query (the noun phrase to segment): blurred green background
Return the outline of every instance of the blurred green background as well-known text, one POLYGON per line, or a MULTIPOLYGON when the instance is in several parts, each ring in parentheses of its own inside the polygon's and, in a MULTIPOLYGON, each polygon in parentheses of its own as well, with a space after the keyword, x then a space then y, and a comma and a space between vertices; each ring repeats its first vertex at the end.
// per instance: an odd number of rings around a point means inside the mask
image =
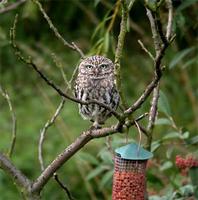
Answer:
MULTIPOLYGON (((16 37, 19 46, 26 54, 31 56, 40 69, 58 85, 64 89, 66 85, 61 70, 69 80, 73 71, 79 62, 80 57, 77 53, 65 47, 54 35, 35 4, 28 0, 15 10, 0 14, 0 83, 9 93, 17 118, 17 140, 12 160, 29 178, 34 179, 40 174, 40 168, 38 160, 38 144, 40 132, 47 120, 51 118, 61 99, 32 69, 20 62, 14 54, 9 42, 9 31, 13 23, 15 14, 19 13, 19 21, 17 26, 16 37), (56 66, 53 60, 54 54, 61 66, 56 66)), ((161 88, 158 119, 154 131, 152 151, 156 154, 148 171, 148 191, 150 195, 155 194, 161 199, 160 195, 166 195, 167 199, 171 199, 174 192, 185 197, 182 187, 182 180, 184 179, 174 165, 175 154, 187 155, 192 153, 197 155, 198 139, 197 133, 198 121, 198 16, 198 5, 196 0, 173 0, 174 10, 174 30, 178 36, 166 53, 163 63, 166 67, 161 82, 161 88)), ((63 37, 68 41, 74 41, 87 55, 102 54, 107 56, 113 60, 119 28, 120 18, 120 11, 110 31, 109 26, 116 2, 107 0, 47 0, 41 2, 46 12, 63 37)), ((81 200, 111 199, 111 189, 113 164, 111 154, 108 150, 105 138, 92 141, 66 163, 58 172, 60 178, 68 187, 74 197, 81 200)), ((142 1, 136 1, 130 13, 130 17, 122 61, 122 78, 123 89, 129 105, 137 99, 151 79, 153 72, 153 65, 151 60, 141 48, 136 40, 140 39, 150 51, 154 52, 150 27, 142 1)), ((78 113, 78 106, 67 100, 65 106, 55 124, 48 130, 44 146, 44 160, 47 165, 82 132, 90 126, 89 122, 82 120, 78 113)), ((12 121, 6 100, 0 94, 0 151, 7 153, 11 141, 12 121)), ((0 200, 15 200, 22 198, 16 187, 4 173, 0 170, 0 200)), ((66 195, 52 178, 42 192, 42 199, 67 199, 66 195)), ((111 140, 113 148, 125 143, 126 135, 114 135, 111 140)), ((137 116, 148 111, 150 104, 149 100, 134 114, 137 116)), ((129 134, 130 141, 139 138, 136 128, 131 128, 129 134)), ((162 21, 166 26, 167 9, 162 5, 161 12, 162 21)), ((0 10, 9 4, 16 1, 8 1, 7 4, 0 4, 0 10)), ((148 120, 147 118, 140 122, 146 126, 148 120)), ((106 124, 112 124, 115 119, 110 119, 106 124)))

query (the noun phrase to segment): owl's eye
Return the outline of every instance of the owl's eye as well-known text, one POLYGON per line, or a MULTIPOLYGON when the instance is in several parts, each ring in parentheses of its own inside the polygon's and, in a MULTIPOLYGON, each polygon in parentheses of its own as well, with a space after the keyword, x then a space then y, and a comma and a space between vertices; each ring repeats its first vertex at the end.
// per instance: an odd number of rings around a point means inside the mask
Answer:
POLYGON ((108 65, 107 64, 103 64, 99 66, 104 69, 108 68, 108 65))
POLYGON ((91 65, 86 65, 85 67, 88 69, 92 69, 94 67, 91 65))

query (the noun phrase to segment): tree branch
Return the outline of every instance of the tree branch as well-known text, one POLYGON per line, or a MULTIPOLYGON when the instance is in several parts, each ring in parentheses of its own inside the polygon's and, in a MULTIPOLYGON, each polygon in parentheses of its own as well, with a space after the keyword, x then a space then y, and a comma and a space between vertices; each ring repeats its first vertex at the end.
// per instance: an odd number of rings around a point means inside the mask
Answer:
POLYGON ((16 121, 16 116, 11 102, 10 97, 6 90, 3 89, 1 85, 0 86, 0 92, 2 95, 6 100, 8 104, 12 119, 12 138, 10 148, 8 154, 9 157, 11 157, 13 153, 16 141, 16 135, 17 127, 16 123, 17 119, 16 121))
POLYGON ((155 59, 151 52, 147 49, 141 40, 138 40, 138 42, 144 51, 148 54, 150 58, 154 61, 155 59))
POLYGON ((167 40, 170 40, 172 33, 173 19, 173 8, 172 1, 170 0, 166 0, 166 4, 168 9, 168 22, 166 30, 166 36, 167 40))
POLYGON ((70 200, 74 200, 74 199, 71 194, 69 190, 60 180, 57 173, 54 173, 53 177, 58 184, 66 193, 69 199, 70 200))
POLYGON ((22 189, 22 190, 20 191, 24 191, 23 190, 23 189, 28 190, 29 190, 30 186, 30 181, 28 179, 20 170, 16 169, 16 168, 7 157, 0 152, 0 168, 2 168, 13 180, 16 184, 18 186, 22 189))
POLYGON ((66 46, 71 49, 77 52, 78 52, 82 59, 83 57, 84 59, 84 54, 80 48, 73 42, 71 44, 64 39, 58 31, 56 27, 53 24, 51 20, 47 14, 44 10, 40 2, 36 0, 32 0, 38 7, 40 11, 43 15, 43 16, 49 25, 50 29, 54 32, 55 36, 62 42, 64 46, 66 46))
POLYGON ((47 121, 45 125, 41 131, 40 136, 38 148, 39 156, 39 160, 42 172, 44 169, 43 153, 43 144, 45 137, 46 131, 47 131, 49 127, 53 125, 56 119, 60 113, 62 109, 63 108, 65 103, 65 99, 62 99, 62 100, 55 112, 51 119, 47 121))
POLYGON ((27 1, 25 0, 18 0, 17 2, 10 4, 7 6, 0 9, 0 14, 2 14, 10 11, 15 9, 27 1))
POLYGON ((149 122, 147 128, 147 129, 149 132, 152 131, 154 124, 157 113, 157 107, 159 96, 159 83, 155 89, 154 89, 152 101, 150 110, 149 115, 149 122))
POLYGON ((117 88, 121 99, 121 103, 124 108, 128 107, 127 106, 126 99, 125 101, 124 95, 122 91, 121 80, 120 63, 123 51, 124 43, 127 30, 128 11, 128 9, 127 5, 126 0, 120 0, 122 4, 122 14, 120 26, 120 32, 118 38, 117 46, 115 54, 115 62, 114 60, 115 66, 115 72, 117 88))
POLYGON ((106 127, 101 129, 98 129, 88 130, 84 132, 71 144, 61 153, 47 166, 39 177, 33 182, 32 189, 32 193, 39 193, 56 171, 67 161, 77 152, 85 146, 88 142, 92 140, 92 139, 105 137, 119 132, 122 132, 123 129, 127 127, 128 128, 132 126, 138 121, 144 118, 147 115, 143 114, 145 115, 142 115, 136 119, 125 124, 124 122, 120 122, 110 127, 106 127))

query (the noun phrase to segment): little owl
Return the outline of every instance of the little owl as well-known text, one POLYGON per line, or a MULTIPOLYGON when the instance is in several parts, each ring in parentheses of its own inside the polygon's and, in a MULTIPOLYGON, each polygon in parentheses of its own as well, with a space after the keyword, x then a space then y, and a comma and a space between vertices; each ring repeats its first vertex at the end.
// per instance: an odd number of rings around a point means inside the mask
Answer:
MULTIPOLYGON (((114 66, 113 62, 109 59, 105 57, 96 55, 85 58, 80 64, 78 70, 78 74, 76 79, 75 90, 75 97, 83 101, 97 100, 97 101, 105 104, 111 108, 112 110, 116 110, 118 106, 119 102, 119 95, 116 86, 115 81, 114 66)), ((92 127, 99 128, 103 123, 104 125, 105 120, 111 116, 110 111, 102 107, 97 104, 91 104, 85 105, 79 104, 79 111, 81 115, 84 119, 88 119, 94 122, 92 127)))

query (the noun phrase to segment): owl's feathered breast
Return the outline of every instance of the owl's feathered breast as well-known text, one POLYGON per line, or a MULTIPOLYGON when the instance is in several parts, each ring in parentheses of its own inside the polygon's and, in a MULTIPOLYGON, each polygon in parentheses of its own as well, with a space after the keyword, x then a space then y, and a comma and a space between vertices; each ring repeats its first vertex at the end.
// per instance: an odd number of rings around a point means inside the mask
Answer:
MULTIPOLYGON (((100 79, 94 78, 90 78, 87 76, 81 75, 79 74, 76 80, 75 93, 76 98, 83 100, 83 101, 96 100, 107 105, 113 109, 115 110, 117 107, 119 103, 119 96, 115 86, 114 79, 113 75, 110 75, 106 78, 100 79)), ((93 120, 97 117, 101 123, 107 119, 109 115, 109 111, 102 107, 96 104, 92 104, 88 105, 79 105, 80 113, 84 118, 89 119, 93 119, 93 120)))
MULTIPOLYGON (((89 78, 88 76, 80 75, 79 75, 76 81, 76 86, 75 88, 76 94, 75 94, 77 98, 82 99, 84 93, 87 93, 86 97, 87 98, 83 100, 97 100, 103 102, 105 97, 104 98, 105 93, 110 92, 114 86, 114 81, 112 76, 110 76, 107 78, 100 79, 94 78, 89 78)), ((107 101, 106 103, 108 103, 107 101)))

